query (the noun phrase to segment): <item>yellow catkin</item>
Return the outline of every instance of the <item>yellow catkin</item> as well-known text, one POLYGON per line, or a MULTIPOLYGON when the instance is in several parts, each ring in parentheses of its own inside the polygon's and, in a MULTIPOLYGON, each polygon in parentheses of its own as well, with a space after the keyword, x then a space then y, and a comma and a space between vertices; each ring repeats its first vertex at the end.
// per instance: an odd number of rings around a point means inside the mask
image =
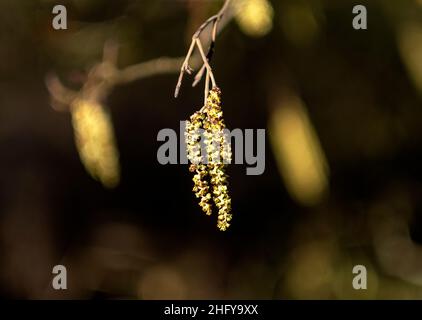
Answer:
POLYGON ((208 172, 213 190, 213 197, 214 203, 218 211, 218 219, 217 226, 221 231, 225 231, 229 226, 232 218, 231 211, 231 199, 228 193, 228 187, 227 176, 225 172, 226 163, 231 159, 231 151, 227 142, 223 131, 225 127, 221 105, 221 93, 220 89, 215 87, 209 93, 206 103, 205 109, 206 117, 204 121, 206 151, 208 158, 208 172))
POLYGON ((72 105, 71 111, 72 119, 72 123, 74 131, 75 143, 81 160, 86 169, 93 178, 98 180, 106 187, 110 188, 114 187, 119 183, 120 177, 120 173, 119 156, 115 141, 113 126, 109 115, 103 106, 94 101, 77 99, 72 105))
POLYGON ((191 163, 190 168, 189 168, 191 172, 195 172, 193 179, 194 184, 193 191, 196 197, 201 199, 200 200, 199 204, 204 212, 208 215, 212 215, 212 208, 210 203, 211 197, 210 188, 206 179, 208 174, 206 165, 201 163, 201 150, 199 142, 200 140, 200 132, 205 115, 201 112, 196 112, 190 117, 190 121, 187 121, 186 125, 185 138, 187 149, 187 155, 188 159, 191 163))
POLYGON ((199 204, 208 215, 212 214, 211 198, 218 212, 217 226, 221 231, 225 231, 229 226, 232 218, 231 209, 231 199, 228 193, 228 187, 227 176, 225 172, 225 168, 231 161, 231 150, 230 143, 224 133, 225 125, 221 108, 221 92, 219 88, 215 87, 209 93, 205 106, 199 111, 193 114, 187 123, 185 135, 189 161, 191 162, 190 171, 195 172, 193 180, 194 184, 193 190, 197 198, 201 199, 199 204), (206 157, 202 158, 200 145, 201 135, 201 129, 203 133, 206 153, 206 157))

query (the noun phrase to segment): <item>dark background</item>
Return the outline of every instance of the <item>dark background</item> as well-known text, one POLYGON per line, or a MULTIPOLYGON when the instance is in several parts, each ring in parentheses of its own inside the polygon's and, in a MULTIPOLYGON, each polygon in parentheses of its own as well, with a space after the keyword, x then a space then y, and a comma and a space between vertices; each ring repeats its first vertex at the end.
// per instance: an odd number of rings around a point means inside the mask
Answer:
POLYGON ((157 161, 157 132, 165 127, 179 131, 179 122, 201 107, 203 86, 191 90, 188 76, 178 99, 172 97, 178 74, 154 76, 114 88, 103 104, 111 113, 122 167, 121 182, 115 189, 108 190, 88 175, 78 157, 69 113, 52 110, 45 75, 54 70, 66 84, 72 72, 85 70, 100 60, 104 43, 109 38, 117 39, 121 46, 118 65, 122 67, 162 56, 182 57, 188 48, 190 36, 199 24, 221 7, 222 1, 112 1, 92 0, 64 1, 68 12, 68 30, 55 31, 51 26, 53 1, 22 1, 0 0, 0 295, 5 298, 65 298, 211 299, 218 298, 249 299, 315 298, 320 299, 422 299, 422 183, 422 129, 421 88, 416 79, 422 79, 422 69, 409 65, 409 50, 422 56, 422 6, 420 1, 270 1, 274 11, 271 31, 260 37, 250 36, 232 19, 219 34, 212 66, 222 92, 225 122, 229 128, 269 128, 275 109, 289 103, 286 91, 300 99, 309 121, 302 124, 315 132, 329 169, 325 174, 328 183, 314 202, 308 203, 286 186, 286 177, 280 169, 271 130, 267 130, 265 173, 259 176, 246 176, 246 165, 231 165, 228 169, 233 207, 233 223, 227 232, 219 232, 216 227, 216 218, 203 215, 192 192, 192 181, 187 165, 160 165, 157 161), (52 267, 64 263, 68 274, 68 291, 51 290, 52 267), (357 291, 352 288, 352 267, 360 263, 368 268, 368 290, 357 291), (365 4, 368 10, 368 30, 354 30, 352 9, 355 4, 365 4), (401 49, 400 44, 409 32, 413 32, 410 49, 401 49))

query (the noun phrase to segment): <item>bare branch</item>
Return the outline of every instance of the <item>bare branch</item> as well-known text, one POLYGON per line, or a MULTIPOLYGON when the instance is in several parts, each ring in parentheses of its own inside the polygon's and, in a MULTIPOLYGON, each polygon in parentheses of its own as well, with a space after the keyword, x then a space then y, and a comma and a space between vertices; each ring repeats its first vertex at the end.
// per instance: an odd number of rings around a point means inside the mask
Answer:
POLYGON ((207 70, 207 77, 208 75, 211 79, 213 88, 215 85, 216 87, 216 82, 214 76, 212 72, 211 66, 209 65, 207 57, 206 57, 204 52, 200 41, 198 37, 196 40, 196 44, 197 46, 204 63, 205 67, 207 70))
POLYGON ((128 83, 137 80, 144 78, 149 77, 160 74, 166 74, 178 72, 180 69, 180 64, 183 60, 183 57, 172 58, 166 57, 163 57, 134 65, 129 66, 119 71, 115 76, 115 82, 118 84, 128 83))
POLYGON ((208 70, 206 71, 207 73, 205 81, 205 85, 204 98, 204 105, 205 107, 206 103, 209 91, 209 81, 210 79, 209 72, 208 70))
POLYGON ((195 41, 192 41, 185 59, 181 67, 178 81, 176 87, 174 96, 177 97, 182 83, 184 73, 186 72, 190 73, 191 72, 191 68, 189 66, 189 60, 193 52, 195 44, 195 41))
MULTIPOLYGON (((83 85, 79 91, 75 91, 64 86, 55 74, 46 75, 46 85, 51 96, 53 107, 58 110, 66 110, 72 103, 77 98, 100 100, 104 98, 115 86, 160 74, 166 74, 180 71, 179 78, 175 91, 175 98, 178 95, 183 78, 184 73, 192 74, 193 69, 202 65, 199 71, 196 75, 193 85, 196 85, 201 79, 206 70, 207 77, 206 82, 207 90, 209 90, 209 81, 213 86, 217 85, 209 62, 212 58, 214 47, 214 43, 219 30, 218 27, 228 7, 231 0, 225 0, 224 4, 217 14, 207 19, 197 30, 194 34, 186 57, 179 57, 175 58, 163 57, 144 62, 126 67, 122 69, 117 69, 118 52, 119 46, 117 42, 109 40, 104 44, 102 61, 99 62, 90 69, 87 74, 83 85), (212 23, 211 42, 207 54, 204 51, 200 39, 201 33, 212 23), (193 55, 195 45, 198 49, 200 55, 193 55)), ((219 27, 224 27, 222 22, 219 27)), ((230 19, 225 19, 226 23, 230 19)))
POLYGON ((176 99, 179 93, 183 78, 185 72, 190 74, 192 70, 189 66, 189 59, 191 58, 195 45, 197 46, 200 52, 203 61, 203 65, 199 71, 196 75, 194 80, 193 85, 194 86, 199 82, 202 77, 204 73, 205 69, 207 69, 207 74, 211 79, 214 87, 215 81, 209 62, 211 59, 218 30, 218 24, 227 10, 231 1, 232 0, 225 0, 224 4, 218 13, 212 16, 205 21, 197 30, 192 37, 192 41, 185 59, 182 65, 178 81, 176 85, 174 97, 175 95, 176 99), (211 35, 211 39, 210 48, 206 56, 204 52, 199 38, 201 34, 212 22, 213 26, 211 35))
POLYGON ((192 84, 192 87, 194 87, 199 83, 202 78, 203 74, 205 70, 205 64, 203 64, 201 68, 197 73, 194 78, 194 80, 192 84))
MULTIPOLYGON (((174 58, 164 57, 159 58, 133 65, 128 66, 122 69, 118 69, 116 65, 118 57, 118 46, 116 42, 112 41, 107 41, 104 45, 102 61, 93 66, 88 72, 83 85, 79 91, 71 90, 64 86, 55 74, 50 74, 46 76, 46 85, 52 99, 52 105, 54 109, 62 111, 68 109, 76 98, 92 99, 99 100, 105 97, 115 86, 132 82, 141 79, 161 74, 175 73, 180 70, 180 64, 185 58, 181 57, 174 58)), ((200 60, 194 57, 191 62, 197 65, 200 60)))
POLYGON ((56 75, 51 73, 46 76, 46 85, 49 92, 51 96, 51 101, 53 108, 59 111, 64 111, 72 102, 77 96, 77 92, 67 88, 64 86, 56 75))
POLYGON ((103 50, 103 62, 112 64, 113 65, 117 65, 118 55, 119 46, 117 42, 113 40, 107 40, 104 45, 103 50))
MULTIPOLYGON (((208 53, 207 51, 207 56, 208 62, 210 62, 212 58, 214 51, 216 36, 230 21, 232 18, 234 13, 233 10, 229 10, 226 8, 224 12, 224 15, 222 15, 218 22, 215 23, 213 28, 212 35, 212 40, 209 46, 208 53)), ((192 83, 192 87, 195 87, 200 81, 201 80, 205 70, 205 65, 202 65, 202 66, 195 76, 194 78, 194 82, 192 83)))

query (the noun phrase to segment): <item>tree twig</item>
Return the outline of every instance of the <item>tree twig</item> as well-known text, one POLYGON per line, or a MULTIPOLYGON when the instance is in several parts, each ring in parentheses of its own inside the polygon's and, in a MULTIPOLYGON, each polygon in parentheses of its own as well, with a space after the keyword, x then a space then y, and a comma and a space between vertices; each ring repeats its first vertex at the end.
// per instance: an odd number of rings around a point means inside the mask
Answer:
POLYGON ((56 75, 52 73, 47 75, 45 80, 47 88, 51 96, 51 103, 53 108, 58 111, 62 111, 66 109, 76 97, 78 93, 77 92, 67 88, 63 85, 56 75))
POLYGON ((184 73, 192 74, 193 69, 201 65, 192 85, 196 85, 202 78, 207 69, 206 84, 209 91, 209 80, 213 86, 217 85, 209 63, 213 54, 216 37, 219 31, 218 25, 220 25, 220 31, 231 18, 221 20, 226 13, 231 0, 226 0, 219 12, 206 20, 197 30, 194 34, 186 57, 162 57, 130 66, 120 69, 117 68, 118 52, 119 47, 116 42, 109 40, 104 44, 103 55, 102 60, 92 67, 88 72, 82 88, 77 91, 66 87, 60 80, 56 74, 52 73, 48 74, 45 79, 47 88, 51 96, 53 108, 60 111, 66 110, 76 98, 99 100, 103 99, 115 86, 127 83, 156 75, 174 73, 180 71, 178 83, 175 92, 175 97, 177 97, 183 78, 184 73), (212 22, 211 40, 209 48, 206 55, 201 43, 200 38, 201 34, 212 22), (199 55, 193 54, 196 45, 199 55))
POLYGON ((119 71, 115 76, 115 82, 118 84, 122 84, 148 77, 161 74, 176 73, 179 69, 180 64, 183 60, 183 57, 172 58, 168 57, 163 57, 155 59, 149 61, 129 66, 119 71))
POLYGON ((217 14, 214 15, 207 19, 197 30, 192 37, 192 41, 189 48, 185 59, 181 66, 178 81, 176 85, 174 96, 177 98, 180 90, 183 79, 185 73, 191 74, 193 70, 189 65, 189 61, 193 53, 195 46, 196 45, 200 53, 200 55, 203 61, 203 65, 202 66, 194 78, 193 87, 201 80, 205 70, 207 70, 207 77, 210 77, 213 86, 216 86, 215 78, 210 67, 209 62, 211 59, 213 53, 217 32, 218 34, 218 24, 224 15, 228 8, 231 0, 225 0, 224 4, 217 14), (205 55, 200 39, 202 32, 212 23, 213 25, 211 35, 211 40, 210 47, 207 54, 205 55))
MULTIPOLYGON (((116 86, 149 77, 162 74, 177 73, 180 69, 180 64, 184 59, 184 57, 175 57, 177 58, 163 57, 157 58, 152 60, 132 65, 119 69, 116 66, 118 55, 118 46, 115 42, 107 41, 104 45, 102 61, 93 66, 88 72, 86 79, 81 89, 77 91, 67 88, 54 73, 48 74, 45 79, 47 88, 51 96, 53 108, 59 111, 66 110, 76 98, 80 98, 97 100, 102 99, 116 86)), ((195 58, 192 63, 198 64, 199 59, 195 58)))

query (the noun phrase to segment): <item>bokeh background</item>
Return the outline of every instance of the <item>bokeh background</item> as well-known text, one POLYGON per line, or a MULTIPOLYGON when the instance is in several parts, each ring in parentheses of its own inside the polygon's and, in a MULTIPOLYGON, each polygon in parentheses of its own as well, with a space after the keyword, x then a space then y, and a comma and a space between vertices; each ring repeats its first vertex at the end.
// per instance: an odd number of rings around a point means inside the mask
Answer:
POLYGON ((110 113, 121 166, 120 184, 108 189, 89 175, 78 155, 70 113, 53 110, 45 76, 54 72, 67 87, 78 90, 84 82, 84 73, 101 60, 104 44, 111 38, 120 44, 117 66, 121 68, 163 56, 180 57, 186 54, 192 32, 207 18, 218 11, 223 1, 123 0, 16 1, 0 0, 0 294, 1 298, 50 299, 422 299, 422 1, 409 0, 334 1, 326 0, 244 0, 241 9, 232 8, 227 22, 218 36, 212 66, 223 95, 224 116, 228 128, 266 128, 266 170, 261 176, 246 176, 246 164, 228 166, 234 223, 226 233, 217 230, 214 219, 203 215, 192 192, 192 181, 187 165, 160 165, 157 160, 157 132, 165 127, 179 131, 179 122, 201 107, 204 86, 192 89, 186 76, 179 99, 172 97, 178 72, 148 77, 113 87, 100 103, 110 113), (51 288, 52 268, 59 263, 67 266, 68 290, 56 291, 51 288), (368 9, 368 31, 352 29, 352 8, 361 3, 368 9), (68 13, 68 30, 52 29, 52 7, 64 3, 68 13), (364 264, 368 271, 368 290, 353 290, 353 265, 364 264))

